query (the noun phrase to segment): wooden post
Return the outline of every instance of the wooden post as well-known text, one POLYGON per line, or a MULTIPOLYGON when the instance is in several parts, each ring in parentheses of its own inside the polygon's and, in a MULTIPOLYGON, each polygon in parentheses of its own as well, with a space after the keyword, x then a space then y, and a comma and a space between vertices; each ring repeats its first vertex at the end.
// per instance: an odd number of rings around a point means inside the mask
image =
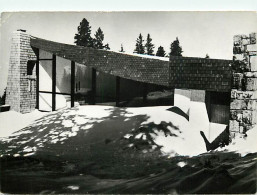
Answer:
POLYGON ((75 97, 75 62, 73 61, 71 61, 71 107, 74 107, 75 97))
POLYGON ((55 111, 56 109, 56 55, 53 55, 52 66, 52 111, 55 111))
POLYGON ((120 98, 120 77, 118 76, 116 76, 116 106, 118 107, 119 106, 120 98))
POLYGON ((35 50, 37 60, 36 61, 36 109, 39 109, 39 50, 37 47, 35 50))
POLYGON ((95 105, 96 101, 96 69, 92 68, 92 105, 95 105))

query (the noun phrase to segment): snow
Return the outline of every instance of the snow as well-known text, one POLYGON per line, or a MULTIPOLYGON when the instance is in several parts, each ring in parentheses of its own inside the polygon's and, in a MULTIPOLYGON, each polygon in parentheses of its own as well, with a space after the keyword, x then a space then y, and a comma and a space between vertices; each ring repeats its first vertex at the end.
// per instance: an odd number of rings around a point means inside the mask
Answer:
POLYGON ((183 167, 188 164, 185 162, 178 162, 177 165, 182 168, 183 167))
MULTIPOLYGON (((140 115, 146 116, 145 120, 141 122, 140 126, 147 126, 150 122, 158 125, 164 122, 167 124, 167 129, 174 135, 165 135, 163 131, 158 131, 158 127, 154 127, 149 134, 157 145, 162 146, 160 150, 165 155, 172 157, 177 155, 190 156, 194 156, 206 152, 205 144, 199 132, 203 130, 200 125, 202 113, 200 112, 190 112, 190 119, 198 120, 199 126, 194 123, 190 122, 184 117, 174 112, 168 110, 171 106, 142 107, 132 108, 117 108, 110 106, 88 105, 84 106, 79 106, 73 109, 62 110, 58 118, 55 114, 47 116, 33 124, 33 120, 37 119, 47 114, 48 113, 36 111, 28 114, 22 114, 12 111, 0 113, 0 123, 1 127, 0 136, 2 137, 6 137, 10 135, 14 132, 23 128, 28 125, 35 126, 36 124, 43 125, 51 124, 55 120, 59 121, 57 128, 52 129, 43 137, 38 138, 34 141, 38 147, 43 147, 45 142, 54 144, 58 142, 61 142, 77 135, 79 131, 83 131, 87 133, 88 129, 92 128, 95 124, 111 118, 114 110, 119 110, 120 117, 128 118, 140 115), (62 128, 62 132, 58 130, 62 128)), ((247 132, 248 137, 237 136, 230 145, 218 150, 226 150, 239 152, 244 155, 250 152, 257 152, 257 146, 256 142, 257 132, 257 125, 255 128, 247 132)), ((134 135, 136 139, 148 139, 144 132, 140 132, 135 135, 135 128, 131 128, 130 132, 123 137, 127 139, 134 135)), ((216 124, 212 123, 210 129, 219 129, 214 133, 210 133, 212 140, 216 137, 225 129, 225 125, 216 124)), ((37 151, 37 147, 30 147, 28 146, 23 148, 23 152, 28 153, 24 155, 32 155, 37 151)), ((202 103, 196 102, 194 105, 194 110, 202 107, 202 103)), ((18 135, 22 133, 31 133, 30 129, 25 131, 19 131, 13 134, 18 135)), ((23 145, 35 138, 36 137, 32 137, 28 140, 23 140, 23 145)), ((46 127, 38 130, 40 132, 45 131, 46 127)), ((133 147, 133 143, 129 143, 128 147, 133 147)), ((152 149, 156 149, 156 145, 152 145, 152 149)), ((178 166, 186 166, 180 163, 178 166)), ((2 140, 9 139, 7 138, 0 138, 2 140)))
POLYGON ((79 190, 79 186, 69 186, 66 188, 73 190, 79 190))
POLYGON ((205 103, 203 102, 199 102, 191 101, 190 103, 189 120, 190 118, 189 122, 191 130, 192 131, 198 131, 196 132, 202 131, 205 133, 206 137, 209 137, 209 120, 205 103))
MULTIPOLYGON (((30 113, 24 114, 22 114, 14 111, 2 112, 0 114, 0 137, 5 137, 9 136, 16 131, 17 131, 27 126, 33 122, 34 120, 38 119, 47 114, 46 112, 41 112, 37 110, 34 111, 30 113)), ((17 136, 20 133, 16 133, 17 136)))
POLYGON ((153 59, 165 61, 169 61, 169 58, 167 57, 163 57, 155 56, 144 54, 130 53, 119 52, 115 51, 109 50, 110 52, 119 53, 124 55, 128 55, 140 57, 144 58, 153 59))
POLYGON ((147 115, 148 119, 141 123, 142 125, 145 124, 150 123, 152 122, 156 124, 160 124, 163 120, 164 121, 168 123, 170 122, 174 123, 174 122, 178 124, 179 125, 183 125, 186 119, 185 118, 178 115, 173 112, 166 110, 172 106, 155 106, 157 107, 152 107, 126 108, 126 111, 129 112, 125 114, 125 117, 130 117, 138 115, 147 115))
POLYGON ((215 123, 210 123, 209 126, 209 135, 208 139, 210 143, 215 140, 215 138, 221 134, 225 129, 227 126, 228 125, 215 123))
MULTIPOLYGON (((162 132, 154 131, 158 135, 151 134, 155 141, 158 145, 163 146, 161 150, 163 154, 167 154, 171 156, 179 155, 183 155, 192 156, 200 154, 206 151, 205 143, 200 135, 200 129, 192 129, 188 121, 183 117, 173 112, 167 110, 171 106, 159 106, 157 107, 131 108, 126 109, 129 113, 125 115, 128 117, 139 115, 147 115, 148 119, 140 124, 142 125, 147 124, 152 122, 156 124, 160 124, 161 122, 165 122, 169 123, 170 122, 175 126, 179 128, 179 132, 173 129, 175 128, 169 127, 173 133, 177 135, 177 137, 173 136, 167 136, 162 132)), ((135 138, 139 138, 143 135, 139 133, 135 138)), ((130 137, 127 134, 126 137, 130 137)))
POLYGON ((247 131, 247 136, 245 137, 241 134, 235 135, 237 136, 233 139, 231 144, 223 148, 216 149, 219 151, 226 151, 237 152, 244 156, 249 153, 256 153, 257 151, 257 146, 256 142, 257 134, 257 125, 255 125, 255 127, 247 131))

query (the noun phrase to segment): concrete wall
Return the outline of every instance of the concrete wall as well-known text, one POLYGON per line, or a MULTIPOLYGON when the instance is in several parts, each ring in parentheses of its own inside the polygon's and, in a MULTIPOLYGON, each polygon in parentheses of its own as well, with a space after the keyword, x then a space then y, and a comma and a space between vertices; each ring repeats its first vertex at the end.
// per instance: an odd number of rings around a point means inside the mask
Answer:
POLYGON ((230 117, 230 130, 233 134, 240 133, 244 133, 255 126, 257 122, 257 58, 256 53, 257 55, 256 33, 252 33, 248 35, 238 35, 234 36, 234 45, 233 50, 234 58, 233 67, 234 71, 233 78, 233 88, 231 92, 230 117))
POLYGON ((184 89, 175 89, 174 96, 174 106, 178 107, 189 116, 189 130, 192 131, 198 131, 196 132, 202 131, 205 133, 206 137, 209 137, 209 120, 205 102, 205 99, 206 91, 204 90, 184 89))

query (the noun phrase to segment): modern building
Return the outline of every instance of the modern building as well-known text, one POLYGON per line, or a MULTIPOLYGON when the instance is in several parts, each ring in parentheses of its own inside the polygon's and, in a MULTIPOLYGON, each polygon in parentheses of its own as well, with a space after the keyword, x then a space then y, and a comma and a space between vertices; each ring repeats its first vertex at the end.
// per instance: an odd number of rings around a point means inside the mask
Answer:
POLYGON ((147 101, 147 94, 154 91, 167 90, 174 90, 174 96, 166 103, 180 107, 186 113, 193 116, 192 102, 201 102, 203 106, 201 109, 203 119, 193 119, 224 124, 228 125, 230 120, 231 92, 234 85, 232 68, 233 60, 212 59, 185 57, 178 57, 162 58, 153 56, 141 55, 131 55, 123 53, 115 52, 59 43, 35 37, 30 35, 23 31, 15 31, 13 35, 11 48, 9 72, 8 78, 6 103, 10 105, 12 110, 23 113, 27 113, 37 109, 44 111, 54 111, 67 106, 73 107, 75 100, 85 104, 94 104, 108 102, 115 102, 116 106, 120 106, 122 102, 141 96, 143 101, 147 101))

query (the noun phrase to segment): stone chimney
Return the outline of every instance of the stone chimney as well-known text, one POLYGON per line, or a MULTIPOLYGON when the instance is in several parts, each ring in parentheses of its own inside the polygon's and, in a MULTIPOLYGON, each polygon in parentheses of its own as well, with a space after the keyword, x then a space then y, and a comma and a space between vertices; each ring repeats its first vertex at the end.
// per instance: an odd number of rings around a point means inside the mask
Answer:
POLYGON ((12 33, 12 39, 10 55, 9 65, 7 86, 6 97, 6 104, 10 105, 12 111, 13 110, 22 113, 26 113, 30 112, 34 110, 36 105, 36 66, 34 65, 36 61, 36 56, 30 45, 30 35, 26 34, 26 30, 20 29, 12 33))

